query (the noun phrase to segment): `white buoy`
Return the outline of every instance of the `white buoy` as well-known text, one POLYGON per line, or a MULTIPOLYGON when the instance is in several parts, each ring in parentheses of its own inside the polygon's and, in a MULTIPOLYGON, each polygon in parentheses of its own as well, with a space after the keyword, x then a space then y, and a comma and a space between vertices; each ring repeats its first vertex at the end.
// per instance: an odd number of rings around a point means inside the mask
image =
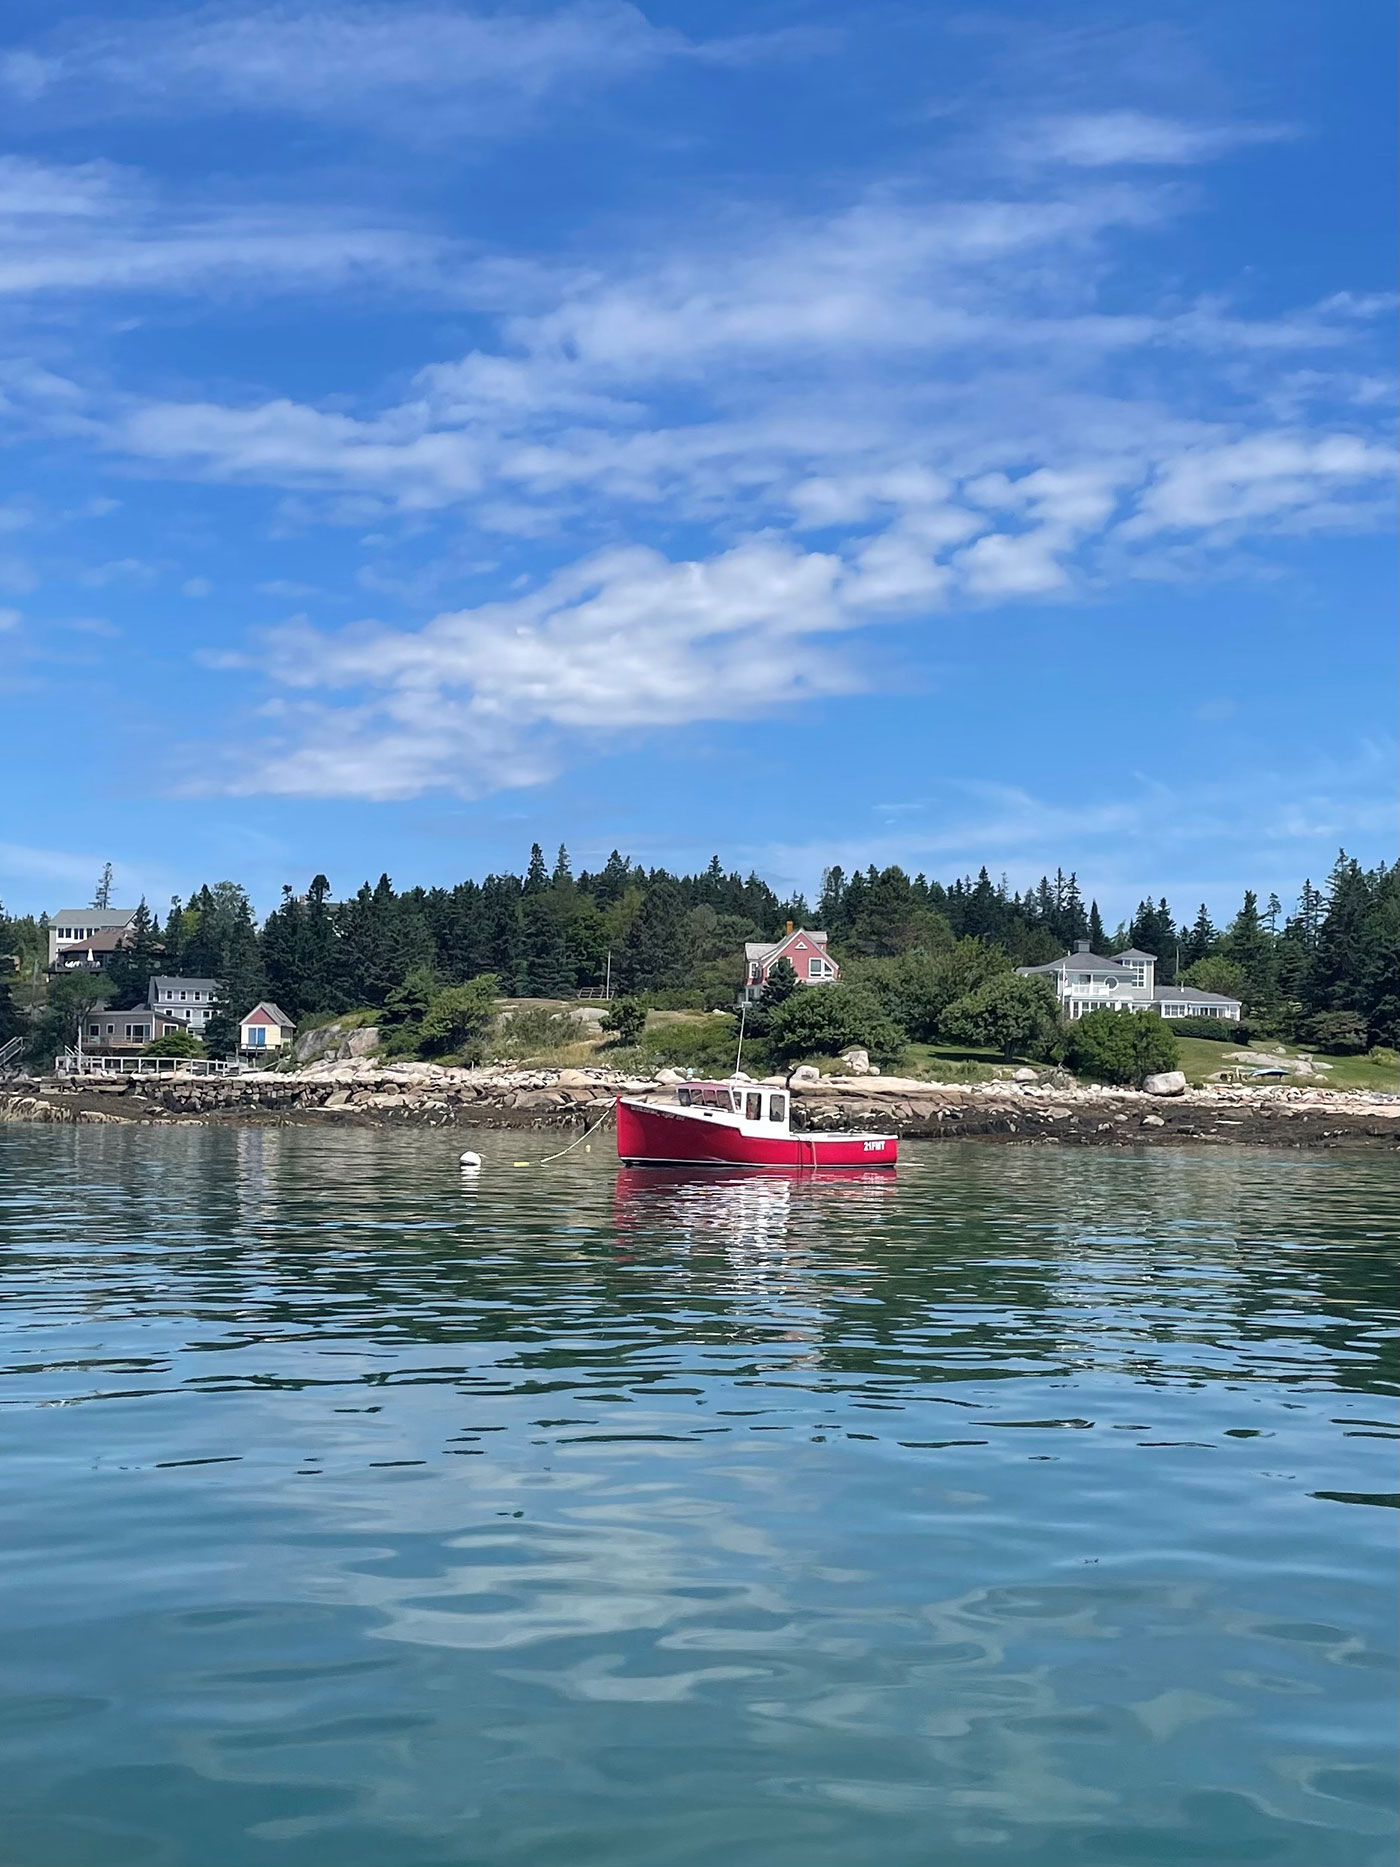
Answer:
POLYGON ((480 1156, 474 1152, 466 1151, 459 1156, 459 1168, 463 1175, 472 1175, 480 1172, 482 1163, 480 1156))

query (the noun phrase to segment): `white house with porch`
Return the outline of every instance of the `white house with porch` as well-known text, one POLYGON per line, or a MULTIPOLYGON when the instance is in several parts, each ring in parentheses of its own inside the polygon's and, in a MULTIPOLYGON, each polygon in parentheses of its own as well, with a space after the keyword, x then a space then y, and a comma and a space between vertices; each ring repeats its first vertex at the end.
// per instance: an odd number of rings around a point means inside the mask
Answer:
POLYGON ((800 985, 830 984, 840 979, 839 966, 827 955, 827 932, 795 928, 790 920, 783 936, 775 942, 750 942, 745 945, 745 980, 741 993, 741 1002, 752 1003, 759 997, 773 969, 781 959, 787 959, 793 968, 800 985))
POLYGON ((1158 986, 1155 981, 1156 956, 1133 948, 1108 958, 1091 953, 1088 940, 1079 940, 1073 951, 1046 965, 1016 968, 1020 976, 1045 978, 1056 992, 1062 1014, 1071 1021, 1099 1009, 1149 1010, 1169 1019, 1200 1017, 1235 1022, 1243 1015, 1241 1000, 1187 986, 1158 986))

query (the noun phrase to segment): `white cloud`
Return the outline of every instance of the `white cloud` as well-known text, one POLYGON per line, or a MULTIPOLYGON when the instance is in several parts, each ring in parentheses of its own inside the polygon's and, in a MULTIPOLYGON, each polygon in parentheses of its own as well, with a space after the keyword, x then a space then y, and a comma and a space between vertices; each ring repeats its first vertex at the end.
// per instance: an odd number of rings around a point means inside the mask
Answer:
POLYGON ((1290 529, 1348 523, 1351 497, 1359 487, 1378 490, 1396 473, 1395 449, 1348 433, 1316 436, 1272 431, 1213 446, 1189 449, 1163 466, 1141 500, 1138 513, 1122 528, 1126 537, 1139 537, 1155 531, 1282 524, 1290 529))
POLYGON ((17 627, 23 619, 22 612, 13 608, 0 608, 0 632, 7 632, 17 627))
POLYGON ((346 693, 348 704, 276 700, 269 714, 269 738, 250 763, 246 745, 225 788, 236 791, 399 798, 433 786, 470 793, 539 781, 556 770, 565 742, 709 719, 744 717, 860 684, 852 670, 814 638, 851 626, 840 560, 760 537, 706 562, 673 562, 635 546, 597 554, 520 598, 442 615, 417 632, 363 623, 330 637, 299 620, 269 634, 262 670, 288 692, 346 693))
MULTIPOLYGON (((350 522, 457 511, 472 534, 552 535, 569 564, 530 594, 446 613, 419 629, 368 624, 330 635, 300 624, 276 635, 262 665, 279 690, 265 757, 242 745, 234 788, 377 796, 533 782, 605 735, 750 714, 863 684, 839 636, 879 621, 932 615, 951 606, 1068 599, 1113 577, 1161 573, 1167 554, 1189 543, 1200 566, 1244 537, 1344 522, 1369 523, 1395 468, 1374 413, 1332 406, 1323 369, 1299 419, 1282 429, 1269 412, 1280 352, 1325 352, 1339 327, 1355 338, 1371 308, 1334 300, 1269 328, 1214 306, 1101 315, 1094 299, 1103 246, 1117 226, 1149 224, 1159 209, 1152 195, 1091 189, 1041 203, 880 203, 582 273, 494 275, 498 345, 421 371, 404 400, 355 412, 276 399, 241 408, 212 402, 135 404, 109 421, 106 444, 153 469, 324 496, 350 522), (639 535, 654 515, 699 526, 707 543, 684 553, 596 542, 639 535)), ((413 602, 415 583, 376 565, 361 584, 413 602)))
MULTIPOLYGON (((966 605, 1070 600, 1116 576, 1156 574, 1276 531, 1371 523, 1395 468, 1378 399, 1354 393, 1379 300, 1337 295, 1282 317, 1247 316, 1220 298, 1164 302, 1114 270, 1122 232, 1155 233, 1182 205, 1155 181, 1093 173, 1117 165, 1180 165, 1255 135, 1118 112, 1040 125, 1040 148, 1059 153, 1034 184, 955 199, 893 185, 827 214, 731 213, 629 251, 566 264, 462 255, 428 238, 303 210, 183 212, 110 165, 0 164, 0 291, 317 286, 366 277, 446 294, 477 318, 477 348, 423 368, 391 399, 92 397, 40 368, 5 376, 0 389, 38 425, 86 435, 129 468, 276 489, 287 526, 323 518, 377 533, 376 564, 356 569, 362 587, 425 608, 438 573, 392 562, 398 532, 452 526, 451 564, 513 559, 517 539, 545 540, 558 571, 529 594, 445 612, 423 627, 282 630, 264 660, 277 692, 262 753, 241 743, 232 788, 376 796, 532 782, 602 735, 749 714, 860 684, 842 633, 966 605)), ((307 109, 341 109, 396 15, 364 8, 334 15, 268 12, 265 49, 240 14, 199 14, 177 23, 143 83, 152 97, 203 72, 223 97, 278 96, 312 62, 307 109)), ((437 13, 428 35, 385 55, 382 83, 398 93, 437 82, 421 61, 437 30, 481 34, 483 72, 520 68, 517 88, 554 83, 586 17, 600 23, 602 47, 649 43, 644 19, 621 7, 534 18, 437 13)), ((52 85, 80 85, 118 57, 111 38, 70 53, 52 85)), ((90 578, 140 572, 118 561, 90 578)))
POLYGON ((495 134, 514 127, 524 114, 547 98, 567 107, 582 86, 597 87, 679 58, 731 64, 815 49, 820 35, 792 31, 697 43, 673 28, 654 25, 639 9, 620 0, 577 0, 547 13, 410 4, 215 6, 65 31, 0 60, 0 88, 8 89, 15 108, 33 107, 78 117, 158 115, 207 117, 218 110, 367 122, 412 133, 495 134))
MULTIPOLYGON (((12 156, 0 158, 0 296, 128 291, 193 292, 236 283, 264 294, 280 288, 318 288, 350 282, 392 278, 398 290, 437 279, 445 243, 391 227, 367 225, 332 207, 289 209, 242 207, 184 209, 131 172, 102 161, 62 168, 12 156)), ((71 400, 72 386, 41 371, 20 384, 30 399, 71 400)))
POLYGON ((1090 169, 1123 166, 1185 166, 1209 161, 1237 147, 1282 140, 1292 134, 1285 127, 1269 125, 1202 125, 1131 109, 1045 117, 1017 136, 1017 147, 1023 155, 1090 169))

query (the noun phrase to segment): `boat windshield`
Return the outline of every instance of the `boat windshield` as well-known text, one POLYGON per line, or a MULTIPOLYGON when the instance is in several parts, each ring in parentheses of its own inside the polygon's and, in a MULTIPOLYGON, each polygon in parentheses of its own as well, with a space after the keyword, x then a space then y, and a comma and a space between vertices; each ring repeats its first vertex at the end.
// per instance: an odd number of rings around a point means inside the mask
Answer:
POLYGON ((706 1084, 694 1084, 680 1087, 677 1092, 677 1099, 680 1105, 686 1107, 706 1107, 730 1111, 739 1107, 737 1092, 721 1086, 706 1084))

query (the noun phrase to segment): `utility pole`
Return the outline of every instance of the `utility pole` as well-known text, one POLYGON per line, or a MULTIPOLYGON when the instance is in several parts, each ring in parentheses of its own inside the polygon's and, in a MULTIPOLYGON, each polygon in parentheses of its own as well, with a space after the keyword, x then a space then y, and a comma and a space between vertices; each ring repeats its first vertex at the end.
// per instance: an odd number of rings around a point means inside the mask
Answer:
POLYGON ((609 948, 606 957, 605 988, 604 994, 605 1002, 610 1002, 611 994, 611 952, 609 948))

